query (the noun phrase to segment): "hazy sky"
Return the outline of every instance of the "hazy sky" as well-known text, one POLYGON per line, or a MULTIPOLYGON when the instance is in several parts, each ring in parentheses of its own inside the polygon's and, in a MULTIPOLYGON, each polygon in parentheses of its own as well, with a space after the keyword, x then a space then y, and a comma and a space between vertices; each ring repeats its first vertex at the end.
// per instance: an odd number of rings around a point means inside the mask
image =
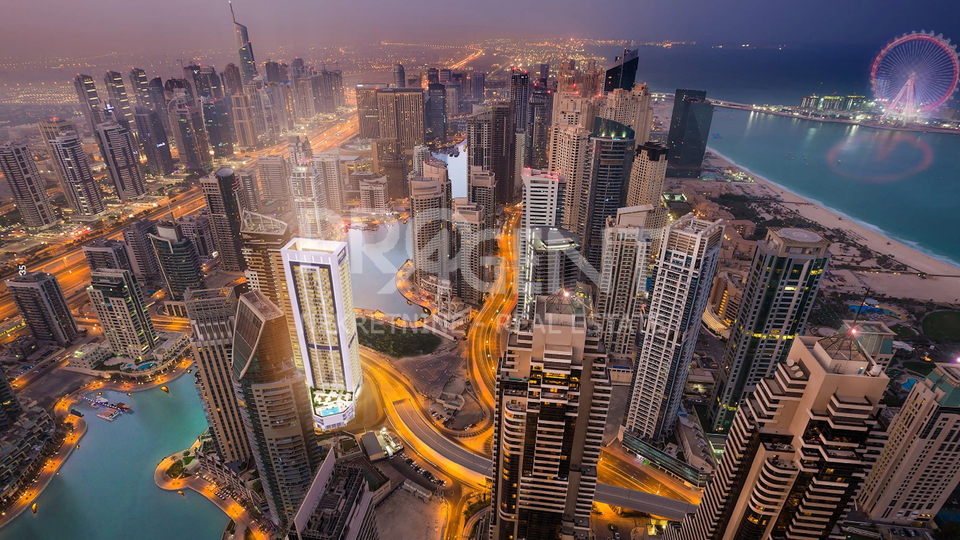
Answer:
MULTIPOLYGON (((713 43, 855 43, 880 45, 896 35, 913 30, 932 29, 960 42, 960 2, 951 0, 453 0, 235 0, 238 19, 249 27, 255 50, 266 51, 281 44, 300 48, 309 44, 331 44, 393 40, 436 42, 451 38, 516 37, 526 34, 535 37, 560 36, 690 40, 713 43)), ((98 54, 127 49, 151 53, 205 48, 226 49, 233 47, 227 0, 4 0, 0 27, 0 58, 65 54, 98 54)))

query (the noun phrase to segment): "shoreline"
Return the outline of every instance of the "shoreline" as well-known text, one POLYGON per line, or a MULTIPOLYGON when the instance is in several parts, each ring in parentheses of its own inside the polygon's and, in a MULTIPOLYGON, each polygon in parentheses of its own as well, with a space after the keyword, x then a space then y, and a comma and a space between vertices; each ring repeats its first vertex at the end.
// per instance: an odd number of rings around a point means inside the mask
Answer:
MULTIPOLYGON (((722 191, 756 198, 773 196, 779 205, 827 229, 841 229, 852 239, 878 254, 887 255, 912 270, 901 272, 886 270, 871 263, 860 269, 850 269, 833 266, 830 270, 844 280, 857 282, 868 294, 951 304, 960 303, 960 264, 945 257, 928 253, 913 242, 899 239, 876 226, 851 217, 814 199, 805 197, 781 185, 738 164, 712 148, 707 149, 712 155, 706 158, 712 168, 734 168, 754 178, 754 182, 677 181, 673 186, 700 185, 707 187, 723 186, 722 191)), ((834 243, 830 249, 834 257, 844 253, 834 243)))
MULTIPOLYGON (((54 408, 53 415, 62 414, 66 417, 70 416, 69 410, 79 401, 81 395, 97 390, 106 390, 118 392, 141 392, 157 388, 182 376, 193 363, 192 359, 187 365, 175 367, 169 374, 169 378, 160 377, 161 381, 153 381, 154 384, 125 388, 126 382, 119 382, 108 379, 94 379, 80 388, 62 397, 54 408), (98 389, 97 384, 101 385, 98 389)), ((40 473, 49 475, 38 489, 36 493, 25 502, 22 507, 12 512, 8 510, 5 516, 0 516, 0 529, 13 522, 34 502, 38 500, 54 477, 65 464, 76 448, 76 446, 87 432, 87 423, 84 417, 75 418, 82 427, 79 432, 75 431, 67 436, 54 456, 56 457, 63 453, 54 469, 40 473), (72 435, 76 435, 75 439, 71 440, 72 435)))
MULTIPOLYGON (((721 152, 708 146, 707 150, 722 161, 728 166, 743 171, 755 179, 757 184, 764 185, 773 190, 779 190, 782 202, 789 203, 811 204, 822 211, 842 219, 868 232, 881 237, 885 240, 891 242, 890 246, 884 246, 876 248, 867 243, 869 247, 881 253, 885 253, 892 248, 900 248, 912 251, 924 258, 933 261, 933 266, 943 266, 950 267, 953 271, 952 275, 960 276, 960 263, 946 256, 931 252, 914 241, 900 238, 876 225, 861 220, 811 197, 802 195, 793 190, 751 170, 747 167, 740 165, 721 152), (792 197, 782 197, 788 194, 792 197)), ((828 228, 833 228, 838 225, 825 223, 821 220, 809 216, 797 207, 798 212, 805 217, 828 228)), ((939 271, 935 272, 916 268, 929 274, 942 275, 939 271)), ((871 239, 865 235, 860 233, 867 241, 871 239)), ((911 259, 911 263, 920 262, 911 259)), ((897 252, 890 255, 898 256, 897 252)))

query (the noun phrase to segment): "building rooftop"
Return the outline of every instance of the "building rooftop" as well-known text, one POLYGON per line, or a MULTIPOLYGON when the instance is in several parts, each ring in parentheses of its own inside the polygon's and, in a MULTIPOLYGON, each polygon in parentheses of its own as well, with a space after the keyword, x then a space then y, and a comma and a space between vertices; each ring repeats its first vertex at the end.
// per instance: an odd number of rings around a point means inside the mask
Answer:
POLYGON ((810 230, 793 228, 783 228, 776 230, 776 233, 784 239, 800 242, 804 242, 815 243, 820 242, 824 239, 820 235, 810 230))

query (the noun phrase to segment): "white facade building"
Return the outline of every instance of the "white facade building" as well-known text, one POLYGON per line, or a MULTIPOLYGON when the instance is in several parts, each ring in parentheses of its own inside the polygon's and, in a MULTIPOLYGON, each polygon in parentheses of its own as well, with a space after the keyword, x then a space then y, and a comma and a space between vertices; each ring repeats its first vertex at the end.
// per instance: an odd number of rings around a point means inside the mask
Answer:
POLYGON ((723 230, 722 221, 710 221, 698 219, 691 213, 671 223, 665 230, 655 268, 647 318, 642 333, 634 371, 634 378, 628 408, 623 427, 637 437, 658 439, 672 432, 678 416, 680 401, 701 326, 700 322, 707 303, 714 273, 718 262, 723 230))
POLYGON ((349 258, 346 243, 302 238, 294 238, 281 250, 296 336, 295 347, 299 348, 308 385, 311 390, 314 420, 319 428, 324 430, 342 427, 355 416, 355 403, 362 381, 349 258))

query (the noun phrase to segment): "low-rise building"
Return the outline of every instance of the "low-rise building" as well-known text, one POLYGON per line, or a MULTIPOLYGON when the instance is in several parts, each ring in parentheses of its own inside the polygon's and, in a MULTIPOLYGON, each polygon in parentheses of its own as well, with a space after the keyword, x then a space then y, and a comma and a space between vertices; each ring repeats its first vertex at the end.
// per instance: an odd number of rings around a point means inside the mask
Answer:
POLYGON ((96 369, 103 364, 105 360, 113 355, 110 347, 103 343, 97 342, 91 342, 83 345, 72 354, 69 359, 68 365, 73 368, 92 370, 96 369))
POLYGON ((35 402, 21 403, 22 411, 18 416, 0 435, 0 501, 14 500, 31 484, 35 474, 45 462, 44 455, 50 452, 54 443, 53 437, 55 428, 54 422, 50 415, 35 402))

